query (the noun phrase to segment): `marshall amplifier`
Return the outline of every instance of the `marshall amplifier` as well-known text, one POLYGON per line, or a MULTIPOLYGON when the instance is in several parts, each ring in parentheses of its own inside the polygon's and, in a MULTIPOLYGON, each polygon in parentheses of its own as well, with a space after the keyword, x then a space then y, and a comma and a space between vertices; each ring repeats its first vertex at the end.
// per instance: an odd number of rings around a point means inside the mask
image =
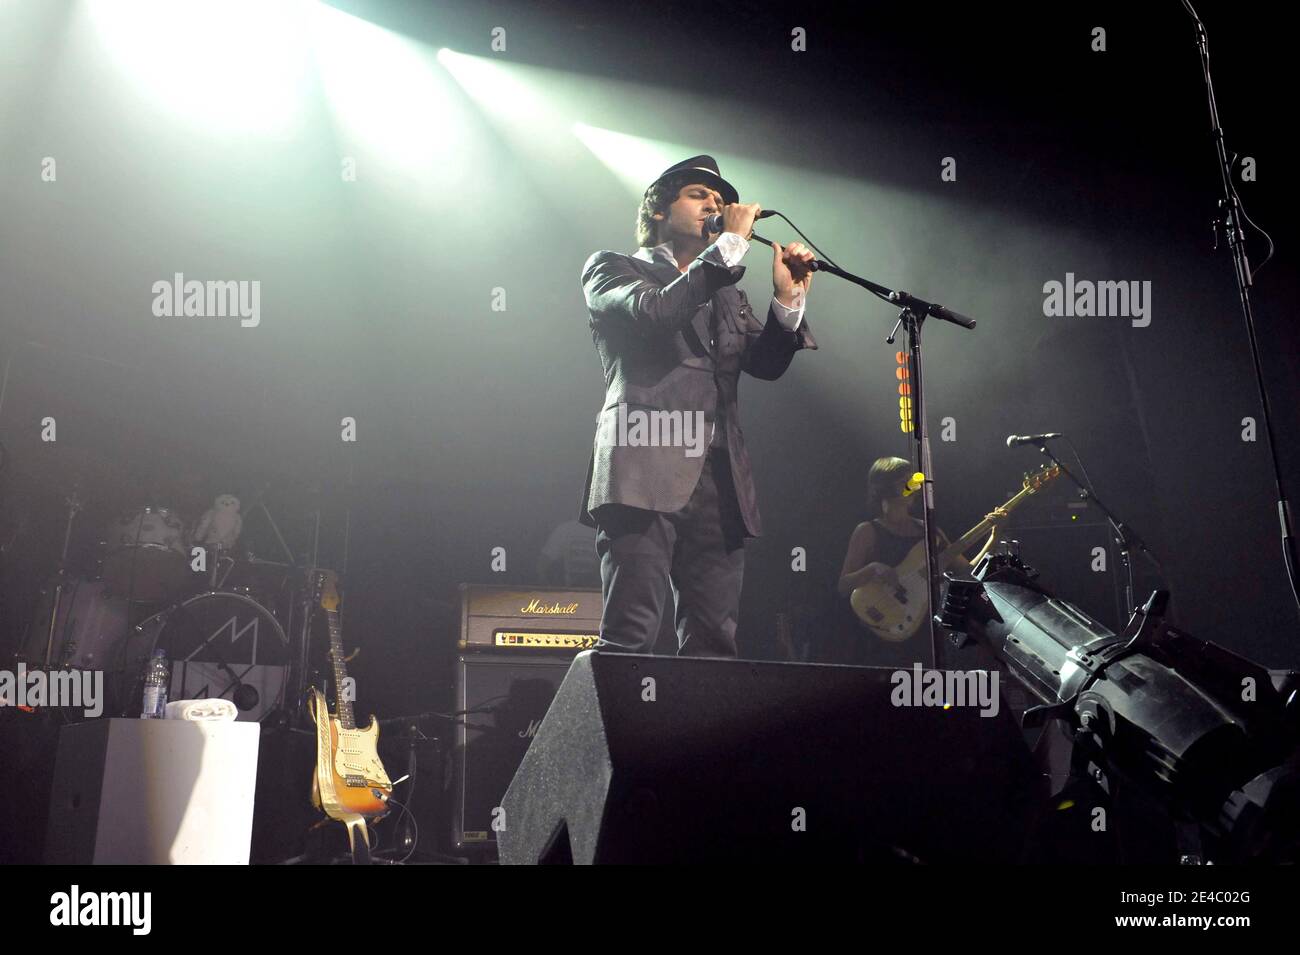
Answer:
POLYGON ((452 810, 452 841, 456 852, 494 853, 497 836, 492 824, 507 790, 570 665, 575 651, 519 649, 462 653, 457 656, 455 697, 458 714, 452 760, 450 803, 452 810))
POLYGON ((453 824, 452 840, 456 851, 495 852, 494 814, 574 656, 598 642, 602 603, 601 590, 537 588, 461 584, 461 627, 455 681, 457 719, 450 777, 453 824))
POLYGON ((566 650, 570 655, 594 646, 598 639, 602 607, 601 590, 569 590, 461 584, 461 634, 459 646, 461 650, 566 650))

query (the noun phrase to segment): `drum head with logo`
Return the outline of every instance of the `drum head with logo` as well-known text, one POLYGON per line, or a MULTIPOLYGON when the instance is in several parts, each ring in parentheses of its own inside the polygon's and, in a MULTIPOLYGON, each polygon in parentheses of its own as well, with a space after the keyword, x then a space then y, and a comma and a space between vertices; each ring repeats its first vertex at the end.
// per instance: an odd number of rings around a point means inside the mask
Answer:
POLYGON ((239 721, 257 721, 284 704, 290 661, 288 640, 276 617, 265 607, 244 593, 208 592, 190 598, 151 617, 135 629, 131 648, 141 673, 154 648, 162 649, 173 667, 168 700, 224 698, 236 703, 239 721))

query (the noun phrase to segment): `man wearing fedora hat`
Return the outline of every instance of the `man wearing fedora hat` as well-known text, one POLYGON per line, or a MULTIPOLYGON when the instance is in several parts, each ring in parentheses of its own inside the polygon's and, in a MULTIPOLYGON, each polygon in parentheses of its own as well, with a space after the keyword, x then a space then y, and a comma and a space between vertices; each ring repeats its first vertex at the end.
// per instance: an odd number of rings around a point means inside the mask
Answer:
POLYGON ((612 651, 652 652, 670 585, 674 597, 678 655, 733 657, 746 538, 760 536, 761 524, 737 406, 739 373, 773 381, 784 373, 797 350, 818 348, 804 314, 813 255, 800 244, 773 244, 773 297, 762 322, 737 286, 759 204, 740 204, 737 190, 721 176, 714 158, 701 154, 670 167, 646 191, 638 214, 637 237, 641 248, 633 255, 601 250, 588 259, 581 273, 590 326, 605 376, 606 397, 599 415, 579 520, 596 528, 604 601, 599 648, 612 651), (721 214, 721 231, 708 232, 707 217, 721 214))

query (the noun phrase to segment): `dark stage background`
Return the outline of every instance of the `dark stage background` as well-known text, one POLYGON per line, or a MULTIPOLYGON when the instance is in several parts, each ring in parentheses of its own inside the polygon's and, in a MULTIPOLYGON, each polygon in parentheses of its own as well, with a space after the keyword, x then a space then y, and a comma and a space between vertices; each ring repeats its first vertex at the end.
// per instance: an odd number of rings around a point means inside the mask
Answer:
MULTIPOLYGON (((322 565, 347 570, 346 641, 363 649, 354 666, 362 709, 387 716, 448 706, 458 582, 531 584, 538 552, 552 527, 575 516, 603 385, 577 277, 585 257, 600 247, 631 251, 637 193, 620 178, 619 157, 648 141, 671 161, 708 151, 746 199, 783 210, 844 268, 946 303, 980 320, 974 333, 932 321, 926 328, 926 369, 940 525, 955 536, 1006 498, 1038 455, 1002 446, 1006 434, 1058 429, 1072 435, 1099 492, 1145 536, 1164 564, 1180 626, 1273 667, 1300 665, 1295 614, 1282 568, 1264 440, 1242 441, 1242 418, 1260 416, 1229 256, 1208 227, 1219 189, 1192 27, 1180 4, 1083 4, 1016 14, 974 5, 857 5, 839 11, 662 1, 651 4, 339 3, 332 7, 425 49, 427 73, 388 75, 382 45, 341 43, 356 77, 341 89, 320 78, 267 120, 217 113, 213 98, 170 99, 166 72, 135 79, 132 63, 183 63, 196 37, 132 36, 155 47, 122 58, 99 3, 6 4, 0 29, 0 230, 4 475, 4 623, 15 633, 58 554, 66 481, 83 474, 89 503, 74 533, 74 557, 88 568, 102 527, 123 506, 166 502, 193 520, 223 491, 245 501, 245 547, 274 560, 278 546, 252 505, 261 493, 290 545, 305 560, 319 504, 322 565), (235 318, 155 318, 151 284, 179 272, 190 278, 260 280, 261 324, 244 329, 235 318), (1044 317, 1042 283, 1069 273, 1092 280, 1150 280, 1153 319, 1044 317), (511 82, 453 80, 431 57, 440 46, 481 59, 511 82), (573 121, 612 133, 584 149, 573 121), (1090 51, 1092 27, 1107 29, 1107 52, 1090 51), (357 442, 340 441, 342 417, 357 419, 357 442), (790 51, 793 27, 807 28, 807 52, 790 51), (339 177, 343 156, 357 156, 356 182, 339 177), (956 182, 939 179, 944 156, 957 159, 956 182), (41 441, 43 417, 57 419, 57 442, 41 441), (507 28, 506 52, 489 49, 495 26, 507 28), (41 179, 42 157, 57 159, 57 181, 41 179), (954 418, 955 441, 941 440, 942 419, 954 418)), ((767 534, 749 545, 739 641, 744 656, 779 659, 775 614, 795 609, 811 659, 871 661, 839 628, 832 595, 847 538, 865 512, 865 471, 877 455, 909 453, 898 430, 890 308, 830 276, 817 276, 806 313, 823 348, 799 356, 779 383, 744 381, 741 408, 767 534), (794 547, 807 550, 807 571, 791 571, 794 547)), ((1284 464, 1295 490, 1297 361, 1287 13, 1280 6, 1202 3, 1229 147, 1258 161, 1258 181, 1237 183, 1248 210, 1279 246, 1256 286, 1255 303, 1284 464)), ((1099 579, 1081 528, 1039 529, 1051 513, 1017 515, 1027 560, 1051 565, 1059 593, 1114 626, 1113 566, 1099 579)), ((218 57, 233 77, 280 60, 281 51, 240 33, 218 57)), ((770 252, 755 244, 742 285, 757 303, 769 295, 770 252)), ((784 241, 795 236, 771 219, 758 231, 784 241)), ((1252 235, 1252 263, 1263 262, 1267 243, 1252 235)), ((245 108, 279 102, 254 90, 245 108)))

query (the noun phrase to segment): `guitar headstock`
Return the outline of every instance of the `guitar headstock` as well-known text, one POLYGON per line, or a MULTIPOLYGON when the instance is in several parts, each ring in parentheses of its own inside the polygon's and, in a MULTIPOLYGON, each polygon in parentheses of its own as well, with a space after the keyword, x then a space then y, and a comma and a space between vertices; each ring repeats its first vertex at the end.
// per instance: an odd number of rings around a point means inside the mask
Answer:
POLYGON ((1037 491, 1061 474, 1059 465, 1052 464, 1043 466, 1033 473, 1026 474, 1023 480, 1023 488, 1031 494, 1037 491))
POLYGON ((327 611, 337 611, 340 603, 337 574, 331 570, 319 569, 312 572, 314 601, 327 611))

